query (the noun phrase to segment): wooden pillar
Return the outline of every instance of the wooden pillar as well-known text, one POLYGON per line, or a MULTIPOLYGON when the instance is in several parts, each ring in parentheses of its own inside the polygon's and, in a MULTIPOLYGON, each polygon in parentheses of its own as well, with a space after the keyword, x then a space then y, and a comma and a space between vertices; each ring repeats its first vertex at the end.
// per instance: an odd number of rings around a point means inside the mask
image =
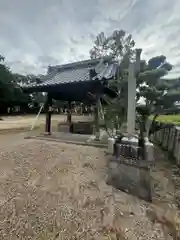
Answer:
POLYGON ((83 103, 81 103, 80 106, 80 115, 83 115, 83 103))
POLYGON ((95 128, 95 140, 99 141, 100 139, 100 125, 99 116, 100 118, 99 113, 99 108, 100 100, 100 96, 98 93, 96 96, 96 103, 94 108, 94 112, 95 128))
POLYGON ((51 121, 52 105, 52 98, 48 92, 46 103, 45 109, 46 113, 46 117, 45 132, 46 134, 51 135, 51 121))
POLYGON ((67 119, 67 120, 69 127, 69 133, 70 131, 70 130, 72 122, 72 106, 70 100, 68 103, 67 119))

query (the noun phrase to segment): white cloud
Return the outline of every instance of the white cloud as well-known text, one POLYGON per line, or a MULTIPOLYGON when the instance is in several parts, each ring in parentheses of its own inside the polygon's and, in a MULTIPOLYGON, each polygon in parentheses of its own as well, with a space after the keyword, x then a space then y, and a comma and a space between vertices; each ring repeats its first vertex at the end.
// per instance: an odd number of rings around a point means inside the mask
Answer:
POLYGON ((51 1, 47 0, 30 1, 18 0, 0 0, 0 27, 1 31, 0 46, 0 53, 6 57, 8 63, 13 71, 23 73, 43 73, 48 65, 59 64, 88 58, 93 39, 99 32, 103 31, 107 34, 118 28, 123 29, 132 34, 137 44, 137 47, 143 48, 143 55, 146 59, 159 54, 165 54, 174 66, 171 76, 180 76, 180 52, 179 48, 180 42, 179 38, 180 28, 180 19, 179 14, 180 4, 180 0, 159 0, 155 2, 148 0, 93 0, 89 1, 79 0, 55 0, 51 1))

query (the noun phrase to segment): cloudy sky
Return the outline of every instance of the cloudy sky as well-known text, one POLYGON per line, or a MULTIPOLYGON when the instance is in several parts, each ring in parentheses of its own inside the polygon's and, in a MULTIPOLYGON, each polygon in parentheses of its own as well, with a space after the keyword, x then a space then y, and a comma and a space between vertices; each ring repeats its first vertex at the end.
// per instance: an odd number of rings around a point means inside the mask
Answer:
POLYGON ((14 72, 40 74, 44 72, 48 65, 60 64, 89 58, 89 51, 97 34, 102 31, 109 35, 115 29, 122 29, 132 34, 136 42, 137 46, 143 48, 143 54, 146 59, 159 54, 165 54, 169 61, 175 66, 171 77, 180 76, 180 16, 179 12, 180 6, 180 0, 158 0, 154 1, 150 0, 0 0, 0 54, 4 55, 8 64, 14 72))

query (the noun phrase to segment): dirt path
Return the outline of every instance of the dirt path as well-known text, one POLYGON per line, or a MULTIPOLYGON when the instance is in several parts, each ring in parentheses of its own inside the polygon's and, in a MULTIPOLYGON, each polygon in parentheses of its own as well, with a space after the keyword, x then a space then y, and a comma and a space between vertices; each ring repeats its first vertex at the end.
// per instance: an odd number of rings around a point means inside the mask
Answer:
POLYGON ((151 205, 134 197, 115 189, 105 184, 107 168, 107 157, 102 149, 89 147, 85 147, 33 140, 24 140, 24 133, 19 134, 12 134, 0 135, 0 239, 40 239, 44 240, 59 239, 130 239, 174 239, 169 236, 173 234, 173 224, 167 228, 161 216, 164 210, 172 210, 171 213, 178 210, 175 198, 173 181, 169 177, 171 170, 168 165, 163 163, 159 160, 152 174, 156 185, 156 189, 155 197, 151 205))

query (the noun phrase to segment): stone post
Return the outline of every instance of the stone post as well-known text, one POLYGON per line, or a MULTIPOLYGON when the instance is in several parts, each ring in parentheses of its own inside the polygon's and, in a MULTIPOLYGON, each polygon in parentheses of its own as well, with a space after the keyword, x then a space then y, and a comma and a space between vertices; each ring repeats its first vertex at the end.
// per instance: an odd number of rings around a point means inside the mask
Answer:
POLYGON ((136 111, 136 75, 140 70, 140 58, 142 50, 143 49, 136 49, 136 62, 134 63, 130 63, 129 67, 128 84, 128 104, 127 123, 127 130, 128 136, 134 136, 135 134, 135 129, 136 111))
POLYGON ((133 136, 135 132, 134 133, 135 127, 135 116, 136 100, 135 101, 136 93, 136 86, 135 69, 135 65, 134 63, 130 63, 129 67, 128 84, 128 104, 127 121, 127 132, 129 137, 133 136))

